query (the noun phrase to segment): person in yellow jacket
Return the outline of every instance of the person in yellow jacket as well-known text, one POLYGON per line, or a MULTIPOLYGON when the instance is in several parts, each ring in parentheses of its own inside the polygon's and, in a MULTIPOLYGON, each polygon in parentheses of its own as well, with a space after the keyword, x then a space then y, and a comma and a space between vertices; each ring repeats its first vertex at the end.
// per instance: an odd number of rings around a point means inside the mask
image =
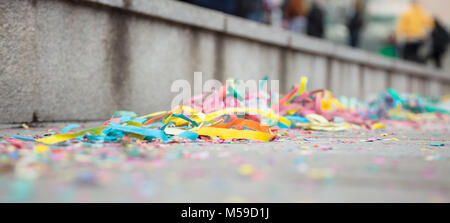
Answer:
POLYGON ((434 21, 432 17, 424 10, 416 0, 412 0, 410 6, 399 19, 397 23, 396 30, 396 38, 400 41, 404 43, 402 57, 406 60, 422 63, 424 61, 420 58, 419 53, 420 48, 423 44, 432 29, 434 25, 434 21))

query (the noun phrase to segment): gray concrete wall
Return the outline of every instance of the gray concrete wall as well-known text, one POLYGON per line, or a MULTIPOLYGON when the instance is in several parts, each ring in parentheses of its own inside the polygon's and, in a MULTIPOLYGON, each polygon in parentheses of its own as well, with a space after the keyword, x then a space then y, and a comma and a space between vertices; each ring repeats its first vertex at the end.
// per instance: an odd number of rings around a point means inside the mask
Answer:
POLYGON ((169 91, 173 81, 183 79, 192 83, 194 71, 203 71, 203 80, 216 79, 223 81, 231 77, 242 79, 261 79, 265 76, 279 80, 283 92, 298 82, 301 76, 309 76, 311 89, 328 88, 338 96, 343 95, 365 99, 389 87, 395 87, 402 91, 413 92, 436 96, 450 92, 450 75, 401 61, 387 59, 362 51, 299 35, 194 6, 170 0, 86 0, 82 1, 56 0, 1 0, 0 5, 0 123, 15 123, 35 121, 69 121, 102 120, 109 118, 114 111, 120 109, 133 110, 140 114, 169 109, 171 100, 176 94, 169 91))
POLYGON ((35 13, 35 8, 29 1, 0 1, 0 122, 29 121, 33 117, 36 87, 36 83, 37 79, 35 73, 37 59, 36 52, 36 39, 35 30, 36 26, 34 17, 35 13))

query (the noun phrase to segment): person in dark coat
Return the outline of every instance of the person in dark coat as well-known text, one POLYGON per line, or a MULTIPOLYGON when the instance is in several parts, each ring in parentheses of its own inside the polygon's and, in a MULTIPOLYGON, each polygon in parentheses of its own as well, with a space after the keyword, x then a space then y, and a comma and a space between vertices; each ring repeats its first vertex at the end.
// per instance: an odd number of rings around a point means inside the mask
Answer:
POLYGON ((353 47, 358 47, 360 42, 360 37, 362 29, 364 25, 363 16, 363 6, 360 0, 355 0, 354 5, 354 10, 352 15, 347 22, 347 26, 349 33, 349 45, 353 47))
POLYGON ((236 15, 237 1, 240 1, 238 0, 179 0, 181 1, 193 4, 199 6, 211 9, 216 10, 229 14, 236 15))
POLYGON ((324 36, 324 13, 322 9, 319 4, 315 0, 312 4, 310 11, 308 12, 307 19, 307 35, 319 38, 323 38, 324 36))
POLYGON ((432 44, 431 51, 428 57, 428 58, 433 60, 437 68, 442 68, 442 58, 446 51, 449 43, 450 41, 450 36, 448 32, 436 18, 434 20, 434 28, 431 34, 432 44))
POLYGON ((240 0, 238 1, 237 2, 237 7, 236 12, 237 16, 238 16, 252 20, 258 22, 263 22, 264 16, 264 8, 263 1, 261 0, 240 0))

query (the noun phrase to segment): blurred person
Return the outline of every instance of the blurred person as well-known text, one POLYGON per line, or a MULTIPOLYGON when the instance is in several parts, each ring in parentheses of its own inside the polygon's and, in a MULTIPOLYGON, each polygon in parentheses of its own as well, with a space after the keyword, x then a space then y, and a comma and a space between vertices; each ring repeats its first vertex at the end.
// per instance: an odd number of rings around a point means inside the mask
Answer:
POLYGON ((311 9, 309 11, 307 17, 307 29, 306 33, 310 36, 311 36, 319 38, 323 38, 324 36, 324 12, 319 3, 318 0, 314 0, 312 3, 311 9))
POLYGON ((237 1, 236 10, 236 14, 241 17, 246 18, 253 21, 259 22, 263 22, 264 16, 264 7, 263 0, 239 0, 237 1))
POLYGON ((237 15, 237 2, 242 0, 179 0, 181 1, 190 3, 199 6, 211 9, 220 11, 228 14, 237 15))
POLYGON ((425 41, 429 32, 433 27, 434 23, 432 18, 419 4, 416 0, 412 0, 410 5, 408 9, 401 15, 397 23, 396 32, 396 36, 399 41, 403 42, 403 46, 402 55, 403 59, 419 63, 423 63, 425 61, 419 56, 419 51, 425 41))
POLYGON ((269 24, 270 24, 275 27, 282 27, 283 14, 283 10, 282 10, 284 2, 284 0, 265 0, 265 5, 266 5, 269 16, 269 24))
POLYGON ((445 53, 446 53, 448 45, 450 41, 450 36, 448 32, 445 28, 436 17, 434 20, 434 28, 431 33, 431 50, 427 58, 427 59, 431 59, 435 62, 434 63, 437 68, 442 68, 442 58, 445 53))
POLYGON ((359 0, 355 0, 353 4, 353 10, 352 14, 348 20, 347 21, 347 26, 349 33, 348 44, 353 47, 359 47, 360 43, 360 39, 361 33, 362 30, 364 25, 363 12, 363 3, 359 0))
POLYGON ((379 52, 380 55, 392 58, 396 58, 398 57, 397 50, 395 35, 393 32, 392 34, 388 36, 388 37, 385 41, 383 46, 380 47, 379 52))
POLYGON ((302 0, 287 0, 285 10, 285 17, 289 22, 289 30, 299 33, 304 33, 306 28, 306 19, 305 14, 306 16, 304 1, 302 0))

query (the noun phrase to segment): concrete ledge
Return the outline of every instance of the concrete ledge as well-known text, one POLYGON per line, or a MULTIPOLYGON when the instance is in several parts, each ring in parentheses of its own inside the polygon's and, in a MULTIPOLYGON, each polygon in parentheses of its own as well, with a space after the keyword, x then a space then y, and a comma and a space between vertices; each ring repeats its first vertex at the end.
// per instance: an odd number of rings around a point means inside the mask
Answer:
POLYGON ((363 64, 366 64, 369 59, 369 53, 363 50, 357 49, 342 45, 336 45, 336 47, 332 55, 335 57, 352 62, 363 64))
POLYGON ((429 68, 428 71, 429 73, 430 71, 430 76, 434 77, 431 79, 438 80, 446 80, 449 84, 450 82, 450 76, 449 76, 442 72, 438 70, 434 69, 430 70, 429 68))
POLYGON ((33 6, 27 1, 2 1, 0 3, 0 123, 10 122, 12 117, 18 120, 31 121, 35 118, 33 104, 36 97, 36 83, 37 79, 35 73, 37 61, 36 60, 36 50, 34 50, 36 40, 36 36, 34 32, 35 23, 34 10, 33 6))
POLYGON ((443 80, 449 83, 450 83, 450 76, 447 74, 439 70, 430 68, 421 67, 422 70, 432 79, 439 80, 443 80))
POLYGON ((216 11, 198 7, 190 4, 169 0, 84 0, 87 2, 93 2, 112 7, 120 8, 142 14, 174 22, 198 27, 216 31, 224 31, 225 23, 225 14, 216 11))
POLYGON ((419 74, 419 76, 423 76, 424 75, 419 73, 421 72, 417 72, 416 69, 417 69, 416 64, 410 62, 398 60, 395 60, 394 65, 394 70, 398 72, 402 72, 410 74, 419 74))
POLYGON ((332 42, 328 41, 321 40, 316 38, 312 38, 304 35, 300 35, 292 33, 290 33, 290 39, 289 46, 290 48, 298 50, 316 54, 328 56, 332 54, 334 51, 336 46, 332 42))
POLYGON ((123 8, 126 6, 125 1, 121 0, 84 0, 82 1, 97 3, 105 5, 112 7, 116 7, 123 8))
POLYGON ((279 29, 275 29, 269 26, 244 19, 233 16, 226 16, 226 20, 225 33, 230 35, 247 38, 268 43, 273 44, 284 47, 288 45, 289 36, 289 32, 279 29))
POLYGON ((450 76, 447 75, 443 72, 435 69, 431 69, 424 66, 422 66, 418 64, 406 61, 400 60, 395 60, 394 66, 394 70, 398 72, 408 73, 409 74, 415 76, 430 79, 428 78, 441 80, 446 82, 450 82, 450 76))
POLYGON ((371 66, 378 67, 382 67, 388 70, 390 70, 394 69, 394 65, 396 60, 385 57, 381 57, 378 55, 371 53, 369 53, 367 61, 367 64, 371 66))

